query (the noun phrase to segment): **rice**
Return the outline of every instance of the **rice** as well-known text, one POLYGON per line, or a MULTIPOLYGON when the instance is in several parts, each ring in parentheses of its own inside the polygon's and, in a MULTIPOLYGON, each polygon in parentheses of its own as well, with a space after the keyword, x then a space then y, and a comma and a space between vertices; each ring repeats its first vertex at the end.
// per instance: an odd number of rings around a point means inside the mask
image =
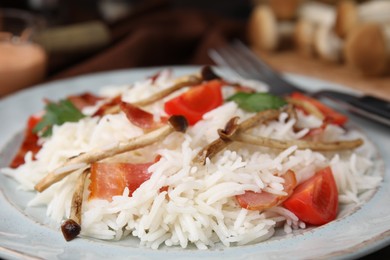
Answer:
MULTIPOLYGON (((121 196, 114 196, 112 201, 100 200, 87 200, 89 192, 86 188, 82 211, 81 236, 106 240, 119 240, 129 236, 138 237, 141 245, 156 249, 164 246, 178 246, 185 248, 191 244, 200 249, 206 249, 220 242, 225 246, 241 245, 261 242, 273 236, 279 223, 283 223, 283 229, 287 234, 307 226, 292 213, 280 205, 262 212, 242 209, 234 197, 249 191, 259 192, 263 191, 278 195, 284 195, 282 173, 293 169, 299 184, 312 176, 315 170, 330 165, 335 178, 341 203, 360 203, 359 195, 364 191, 377 187, 381 181, 381 177, 371 175, 373 164, 373 149, 367 141, 363 147, 356 150, 337 153, 321 153, 310 150, 300 150, 294 145, 282 151, 278 150, 234 143, 211 160, 207 158, 206 165, 193 165, 192 160, 202 148, 218 137, 217 130, 223 127, 230 118, 238 116, 243 120, 253 115, 243 111, 232 101, 225 104, 205 114, 202 120, 188 130, 186 134, 173 133, 160 143, 121 156, 132 162, 143 162, 151 159, 158 153, 161 159, 149 167, 151 178, 145 182, 129 197, 130 190, 126 187, 121 196), (161 191, 164 186, 168 190, 161 191)), ((40 140, 43 146, 36 156, 36 160, 32 160, 31 152, 26 154, 26 163, 16 169, 4 168, 2 172, 13 177, 19 182, 22 189, 33 190, 34 185, 50 171, 57 169, 67 158, 94 149, 107 149, 122 141, 143 134, 143 130, 129 122, 123 113, 112 115, 106 115, 101 118, 87 117, 75 123, 68 123, 54 127, 52 137, 40 140)), ((33 197, 29 203, 30 207, 42 205, 47 207, 47 215, 59 224, 68 217, 73 189, 78 175, 85 165, 81 164, 58 169, 57 174, 70 169, 78 171, 33 197)), ((321 125, 317 118, 299 113, 297 118, 290 118, 283 112, 278 119, 266 124, 257 126, 248 131, 253 134, 280 139, 291 140, 302 138, 310 129, 321 125), (296 133, 293 125, 298 125, 304 128, 296 133)), ((170 72, 163 72, 155 82, 148 80, 135 83, 133 87, 124 86, 107 88, 102 91, 101 96, 112 97, 120 93, 124 100, 129 102, 149 96, 157 91, 170 86, 173 80, 170 72)), ((359 133, 352 130, 347 133, 339 126, 328 126, 321 137, 327 141, 346 139, 357 136, 365 138, 359 133)), ((162 108, 162 101, 144 108, 153 113, 157 122, 165 114, 162 108)), ((90 107, 84 110, 89 113, 96 111, 96 107, 90 107)))

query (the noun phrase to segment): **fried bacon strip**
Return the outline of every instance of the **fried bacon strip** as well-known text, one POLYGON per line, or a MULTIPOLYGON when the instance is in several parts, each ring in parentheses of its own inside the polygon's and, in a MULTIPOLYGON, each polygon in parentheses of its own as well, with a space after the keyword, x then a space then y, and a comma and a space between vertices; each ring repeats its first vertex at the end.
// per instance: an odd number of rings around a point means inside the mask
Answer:
POLYGON ((120 108, 125 114, 128 120, 133 124, 145 130, 151 130, 160 127, 165 124, 168 118, 166 117, 161 117, 159 122, 154 121, 154 115, 130 103, 121 102, 120 104, 120 108))
POLYGON ((82 210, 83 196, 86 178, 90 171, 89 167, 81 173, 77 180, 75 190, 72 199, 71 206, 70 217, 62 223, 61 228, 64 238, 68 241, 72 240, 78 236, 81 230, 81 216, 82 210))
POLYGON ((35 190, 41 192, 55 183, 72 173, 75 169, 70 166, 75 165, 79 165, 88 164, 126 152, 145 147, 165 138, 167 136, 175 131, 181 132, 185 132, 188 126, 187 120, 182 116, 172 116, 168 119, 168 123, 162 127, 143 135, 131 139, 126 142, 120 142, 116 145, 105 150, 94 150, 69 158, 63 166, 45 176, 39 183, 35 185, 35 190))

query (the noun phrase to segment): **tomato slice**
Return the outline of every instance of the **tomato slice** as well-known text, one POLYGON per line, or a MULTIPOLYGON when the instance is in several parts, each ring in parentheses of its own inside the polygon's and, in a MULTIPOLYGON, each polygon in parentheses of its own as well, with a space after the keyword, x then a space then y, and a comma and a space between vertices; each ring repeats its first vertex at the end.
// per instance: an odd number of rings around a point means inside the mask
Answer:
POLYGON ((314 176, 298 186, 290 197, 283 203, 284 207, 294 213, 298 218, 306 223, 314 225, 323 225, 335 219, 338 211, 338 193, 336 184, 330 167, 326 167, 326 168, 319 170, 314 176))
POLYGON ((285 181, 283 184, 285 193, 286 191, 288 195, 281 196, 283 195, 277 195, 266 192, 257 193, 252 191, 247 191, 241 195, 237 195, 236 198, 241 207, 250 210, 264 210, 278 205, 282 203, 293 191, 297 183, 294 171, 289 170, 282 176, 285 181))
POLYGON ((200 85, 192 87, 191 89, 181 95, 174 98, 166 102, 164 106, 165 112, 170 115, 183 115, 188 121, 190 125, 193 125, 200 120, 205 113, 219 106, 223 103, 223 99, 222 95, 221 88, 223 84, 220 80, 211 80, 200 85))
POLYGON ((310 97, 303 94, 299 92, 295 92, 291 94, 291 98, 311 103, 313 105, 324 115, 325 119, 325 123, 329 123, 339 125, 343 125, 347 122, 348 118, 344 115, 336 111, 322 103, 316 99, 310 97))
POLYGON ((113 196, 122 195, 124 188, 128 187, 130 191, 130 195, 144 182, 149 179, 151 175, 148 171, 148 169, 154 162, 137 164, 127 163, 93 163, 91 166, 91 173, 90 178, 91 182, 89 186, 90 194, 88 199, 102 199, 111 201, 113 196))

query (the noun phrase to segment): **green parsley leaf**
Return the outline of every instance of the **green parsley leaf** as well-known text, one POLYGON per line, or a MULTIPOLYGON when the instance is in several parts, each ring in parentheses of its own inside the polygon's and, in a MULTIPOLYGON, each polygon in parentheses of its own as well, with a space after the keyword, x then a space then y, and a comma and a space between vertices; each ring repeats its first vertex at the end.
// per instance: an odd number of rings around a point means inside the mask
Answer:
POLYGON ((240 108, 246 111, 251 112, 257 112, 269 109, 276 109, 281 107, 287 104, 287 103, 283 98, 273 95, 269 93, 251 93, 239 92, 228 98, 228 101, 233 101, 237 103, 240 108))
POLYGON ((39 123, 34 127, 33 132, 36 133, 40 132, 40 136, 45 137, 51 136, 52 130, 53 125, 61 125, 67 122, 76 122, 85 116, 75 107, 71 101, 67 100, 61 100, 57 103, 48 103, 45 107, 45 113, 43 117, 39 123))

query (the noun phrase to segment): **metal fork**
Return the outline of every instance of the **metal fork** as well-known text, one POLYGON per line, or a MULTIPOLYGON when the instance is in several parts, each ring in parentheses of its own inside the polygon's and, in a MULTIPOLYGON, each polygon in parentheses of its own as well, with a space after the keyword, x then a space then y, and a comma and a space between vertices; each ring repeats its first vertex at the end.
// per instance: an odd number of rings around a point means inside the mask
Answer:
POLYGON ((315 92, 309 92, 287 80, 284 76, 272 68, 262 60, 240 41, 237 41, 232 44, 216 49, 211 49, 208 54, 216 64, 220 66, 226 67, 235 72, 243 78, 259 80, 266 83, 270 86, 269 92, 278 95, 284 96, 296 91, 319 98, 325 97, 335 102, 350 111, 366 118, 380 123, 385 125, 390 126, 390 102, 369 95, 358 96, 331 90, 323 90, 315 92))

